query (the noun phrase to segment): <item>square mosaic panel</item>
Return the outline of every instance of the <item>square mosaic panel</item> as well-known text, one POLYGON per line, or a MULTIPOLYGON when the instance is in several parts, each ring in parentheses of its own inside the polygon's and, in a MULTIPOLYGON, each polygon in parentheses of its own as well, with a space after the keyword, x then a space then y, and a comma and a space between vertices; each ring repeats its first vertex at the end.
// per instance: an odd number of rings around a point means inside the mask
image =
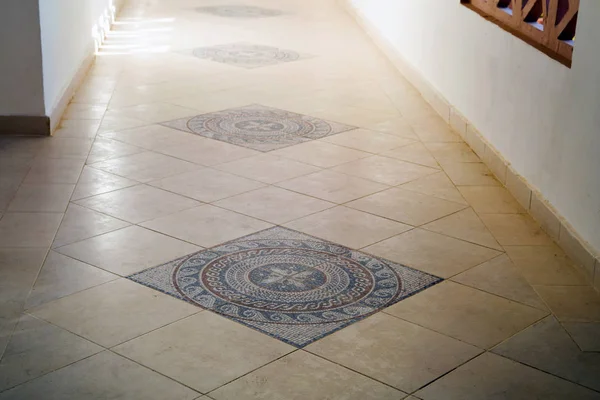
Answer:
POLYGON ((162 125, 176 129, 260 151, 266 152, 339 133, 357 128, 346 125, 273 108, 257 105, 225 110, 167 122, 162 125))
POLYGON ((221 6, 211 6, 197 7, 195 10, 200 13, 208 14, 228 18, 233 18, 252 19, 270 17, 279 16, 283 14, 282 11, 255 6, 243 5, 223 5, 221 6))
POLYGON ((438 277, 329 242, 281 227, 274 227, 207 250, 201 251, 129 276, 131 280, 219 314, 297 347, 302 347, 402 300, 441 281, 438 277))
POLYGON ((271 46, 259 45, 247 43, 235 43, 229 44, 195 48, 192 51, 193 56, 198 58, 250 69, 296 61, 311 57, 294 51, 271 46))

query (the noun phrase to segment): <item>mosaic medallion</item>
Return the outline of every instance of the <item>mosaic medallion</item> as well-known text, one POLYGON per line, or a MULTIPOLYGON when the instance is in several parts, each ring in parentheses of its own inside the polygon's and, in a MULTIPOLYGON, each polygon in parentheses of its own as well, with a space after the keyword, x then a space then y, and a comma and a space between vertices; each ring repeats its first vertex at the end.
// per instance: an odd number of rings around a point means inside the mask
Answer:
POLYGON ((277 109, 256 105, 231 109, 163 123, 166 126, 218 140, 264 152, 269 151, 347 131, 356 128, 349 126, 277 109))
POLYGON ((191 52, 195 57, 199 58, 250 69, 295 61, 309 57, 293 51, 275 47, 243 43, 230 44, 196 48, 191 52))
POLYGON ((441 281, 440 278, 332 243, 280 227, 275 227, 208 250, 204 250, 133 275, 129 279, 189 302, 244 324, 300 348, 441 281))
POLYGON ((281 11, 254 6, 240 5, 227 5, 223 6, 213 6, 197 7, 196 11, 217 16, 231 18, 249 18, 247 19, 261 18, 278 16, 283 14, 281 11))

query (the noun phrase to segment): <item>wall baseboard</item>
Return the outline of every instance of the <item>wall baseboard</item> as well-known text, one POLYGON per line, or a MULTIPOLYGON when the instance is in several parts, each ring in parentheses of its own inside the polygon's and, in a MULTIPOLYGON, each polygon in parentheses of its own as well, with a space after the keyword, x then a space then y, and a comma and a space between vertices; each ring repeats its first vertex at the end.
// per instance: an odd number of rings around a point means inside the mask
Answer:
POLYGON ((596 290, 600 291, 600 253, 579 236, 572 226, 551 205, 526 179, 517 173, 494 146, 489 143, 470 121, 466 118, 444 98, 422 74, 406 61, 402 55, 379 32, 348 0, 338 0, 341 6, 369 36, 375 44, 401 73, 407 79, 413 84, 423 97, 432 107, 467 143, 515 198, 540 225, 543 230, 557 243, 574 262, 596 290))
POLYGON ((54 133, 54 132, 59 125, 63 115, 65 112, 71 100, 79 87, 83 82, 89 70, 93 64, 96 58, 95 51, 95 47, 91 46, 87 56, 80 65, 70 83, 64 91, 50 115, 50 134, 54 133))
POLYGON ((15 136, 23 135, 46 136, 50 135, 51 130, 50 127, 50 119, 46 116, 29 116, 26 115, 22 116, 0 116, 0 136, 5 135, 17 135, 15 136))

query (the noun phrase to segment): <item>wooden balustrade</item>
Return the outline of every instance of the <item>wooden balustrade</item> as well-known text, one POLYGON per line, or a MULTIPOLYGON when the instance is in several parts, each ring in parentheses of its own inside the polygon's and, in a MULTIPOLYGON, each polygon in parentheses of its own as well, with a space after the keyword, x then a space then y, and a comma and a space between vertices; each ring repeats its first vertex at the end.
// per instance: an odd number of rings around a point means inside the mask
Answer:
POLYGON ((498 25, 534 46, 555 59, 570 67, 572 58, 576 27, 580 0, 461 0, 462 3, 498 25))

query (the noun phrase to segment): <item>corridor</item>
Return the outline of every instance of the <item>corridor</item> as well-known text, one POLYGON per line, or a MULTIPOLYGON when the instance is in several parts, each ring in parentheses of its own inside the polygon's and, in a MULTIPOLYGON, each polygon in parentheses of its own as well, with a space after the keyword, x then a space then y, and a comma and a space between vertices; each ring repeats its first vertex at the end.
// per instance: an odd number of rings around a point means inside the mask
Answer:
POLYGON ((600 297, 557 245, 549 238, 474 153, 381 53, 353 18, 335 0, 129 0, 52 138, 0 137, 0 399, 283 400, 600 399, 600 297))

